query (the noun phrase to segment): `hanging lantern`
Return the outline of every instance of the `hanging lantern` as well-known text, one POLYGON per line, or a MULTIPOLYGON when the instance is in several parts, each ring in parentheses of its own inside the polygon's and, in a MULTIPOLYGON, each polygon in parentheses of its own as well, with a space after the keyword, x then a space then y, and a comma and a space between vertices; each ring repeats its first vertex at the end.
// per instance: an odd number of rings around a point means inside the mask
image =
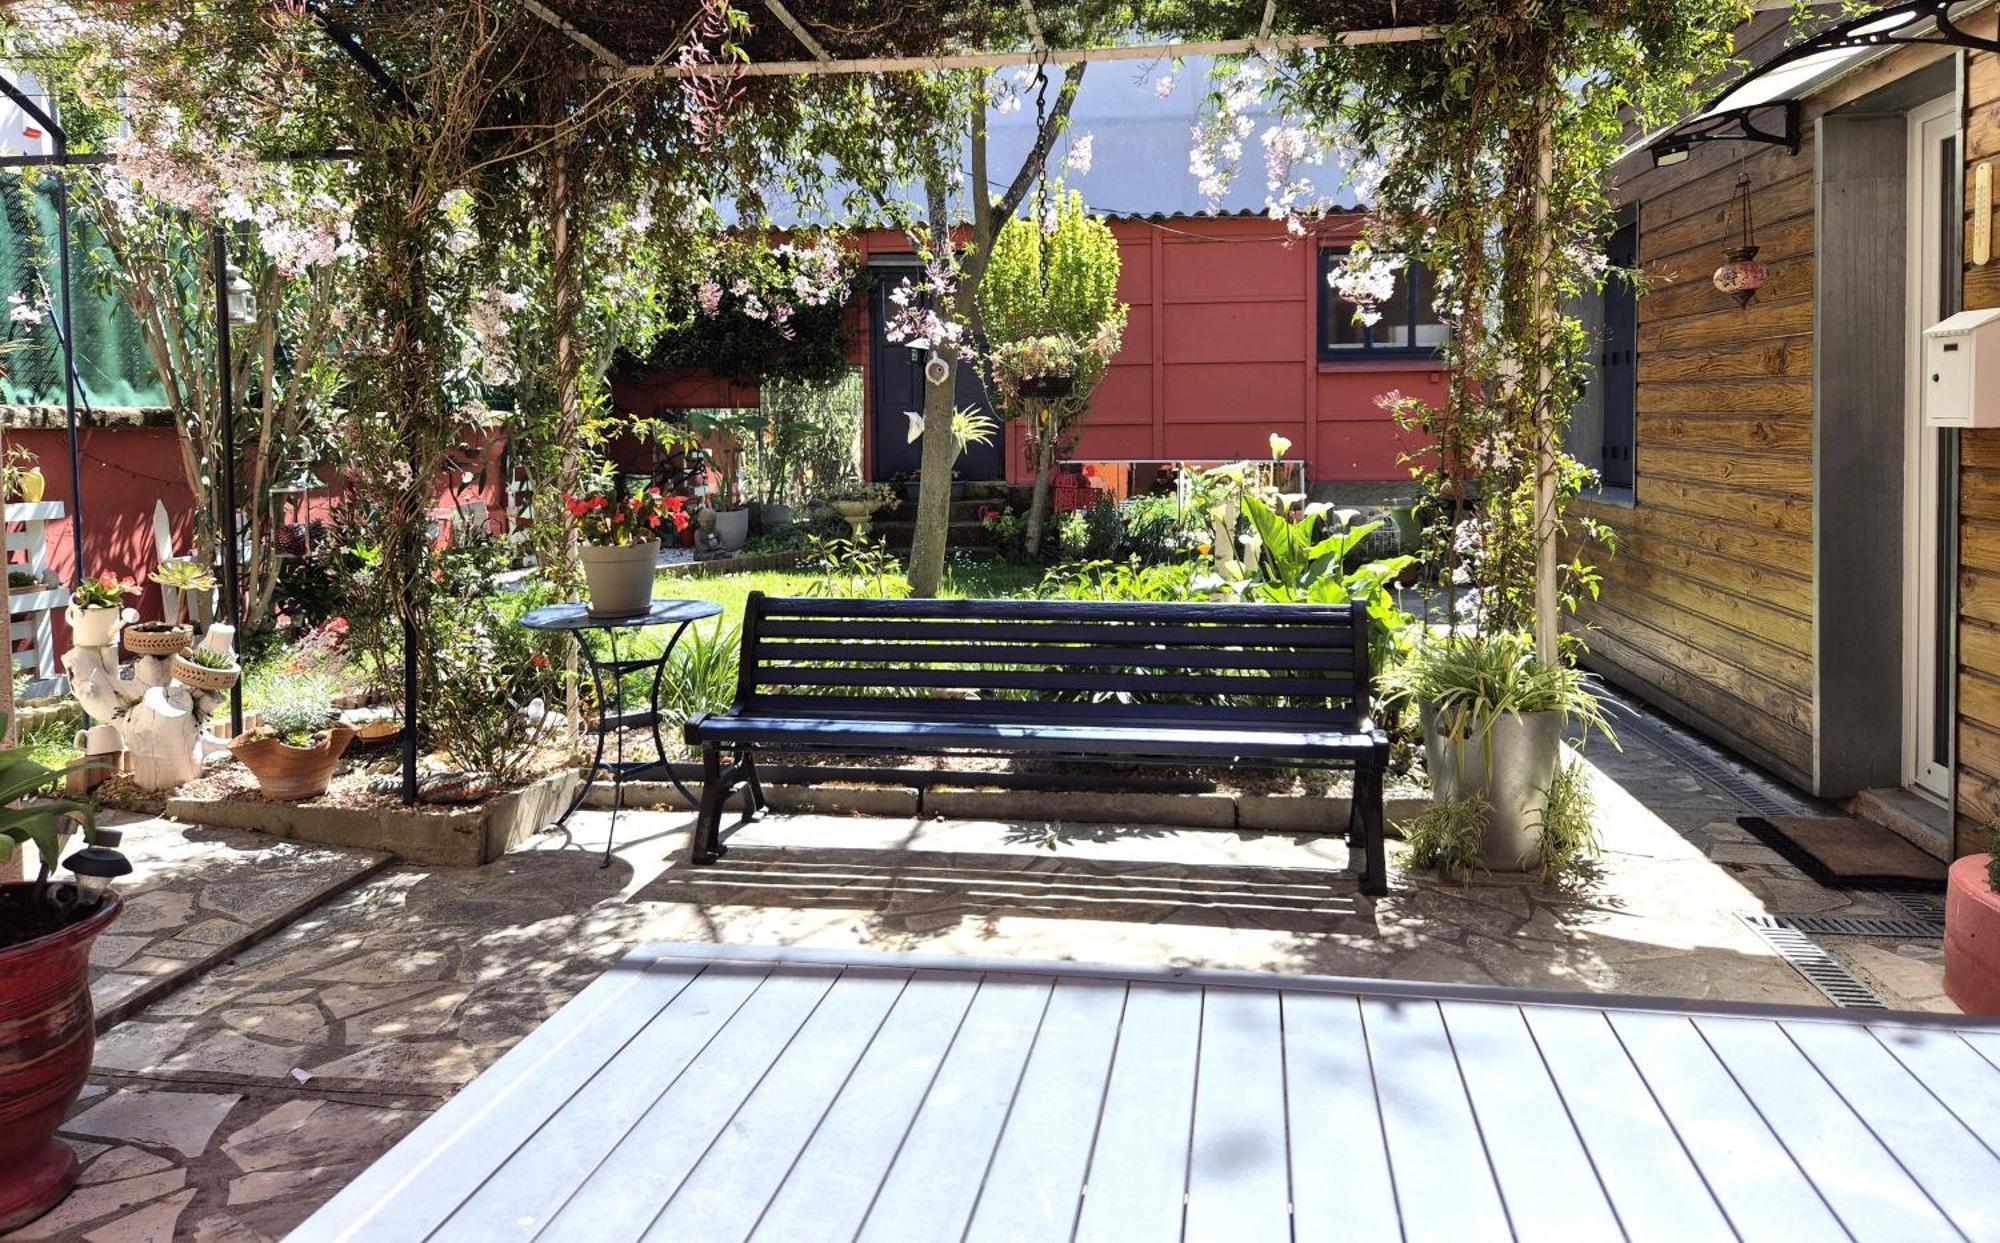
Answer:
POLYGON ((1756 258, 1760 248, 1755 244, 1749 177, 1744 173, 1739 173, 1735 188, 1741 204, 1740 213, 1743 223, 1742 243, 1724 250, 1725 263, 1716 270, 1712 278, 1714 286, 1720 291, 1733 297, 1740 309, 1747 306, 1766 282, 1766 269, 1756 258))
POLYGON ((254 289, 232 261, 225 264, 225 292, 228 318, 231 326, 245 326, 256 322, 257 310, 254 289))

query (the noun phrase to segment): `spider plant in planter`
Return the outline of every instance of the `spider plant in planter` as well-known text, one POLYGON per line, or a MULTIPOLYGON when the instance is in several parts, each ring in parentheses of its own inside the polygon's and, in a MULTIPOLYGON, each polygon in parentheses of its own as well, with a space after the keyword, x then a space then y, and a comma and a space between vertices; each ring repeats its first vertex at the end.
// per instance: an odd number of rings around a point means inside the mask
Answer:
POLYGON ((1589 838, 1587 792, 1558 783, 1581 779, 1562 767, 1562 730, 1573 723, 1617 743, 1587 674, 1566 665, 1546 665, 1537 658, 1532 637, 1514 631, 1489 634, 1434 635, 1418 643, 1383 681, 1390 703, 1416 706, 1421 721, 1434 802, 1431 813, 1414 824, 1417 859, 1456 873, 1479 867, 1497 870, 1526 870, 1572 859, 1578 852, 1577 840, 1589 838))
POLYGON ((300 801, 325 793, 337 762, 356 736, 356 730, 338 720, 324 687, 309 681, 295 684, 279 698, 263 707, 258 725, 230 742, 230 752, 256 776, 263 796, 274 801, 300 801))
POLYGON ((25 1224, 59 1201, 76 1179, 77 1158, 53 1136, 87 1078, 94 1048, 94 1026, 89 991, 88 957, 94 940, 120 913, 119 899, 109 891, 109 881, 131 867, 114 849, 116 833, 95 831, 93 848, 72 854, 65 864, 77 877, 74 883, 52 881, 53 866, 75 824, 94 825, 93 808, 80 802, 36 799, 68 775, 32 761, 28 747, 0 749, 0 864, 12 861, 23 844, 35 845, 39 871, 33 881, 0 885, 0 1233, 25 1224))
POLYGON ((126 649, 138 655, 169 656, 186 650, 194 639, 194 626, 183 619, 195 592, 213 591, 217 582, 206 568, 187 558, 174 558, 162 563, 151 575, 152 581, 162 587, 163 603, 168 591, 173 593, 174 605, 172 614, 159 621, 138 622, 126 626, 121 636, 126 649))

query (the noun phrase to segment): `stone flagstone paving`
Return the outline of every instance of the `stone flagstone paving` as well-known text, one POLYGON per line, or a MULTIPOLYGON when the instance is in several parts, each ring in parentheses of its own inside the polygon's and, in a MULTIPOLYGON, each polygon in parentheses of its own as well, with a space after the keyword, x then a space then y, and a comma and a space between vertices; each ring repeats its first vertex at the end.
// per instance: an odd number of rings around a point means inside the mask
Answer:
MULTIPOLYGON (((656 939, 786 944, 1332 973, 1816 1005, 1822 999, 1741 924, 1739 912, 1895 914, 1866 898, 1823 890, 1736 828, 1736 802, 1639 739, 1621 753, 1591 748, 1604 849, 1600 884, 1574 896, 1519 878, 1488 878, 1463 887, 1398 874, 1396 895, 1372 903, 1355 895, 1338 839, 1161 828, 783 816, 743 830, 722 866, 685 868, 686 813, 624 812, 613 867, 597 868, 607 814, 580 812, 574 840, 559 834, 476 872, 389 867, 119 1025, 101 1038, 92 1088, 65 1128, 87 1160, 84 1185, 55 1211, 10 1239, 276 1239, 633 945, 656 939)), ((1936 966, 1919 943, 1880 942, 1841 950, 1894 1004, 1938 1006, 1936 966)))

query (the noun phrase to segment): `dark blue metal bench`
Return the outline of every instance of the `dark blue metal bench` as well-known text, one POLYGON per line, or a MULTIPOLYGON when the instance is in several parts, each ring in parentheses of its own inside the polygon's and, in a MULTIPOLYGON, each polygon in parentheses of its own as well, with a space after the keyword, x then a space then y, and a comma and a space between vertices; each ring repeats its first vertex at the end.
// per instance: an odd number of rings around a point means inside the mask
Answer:
POLYGON ((743 786, 754 816, 766 805, 755 767, 757 753, 1031 756, 1068 761, 1217 768, 1350 768, 1355 776, 1346 839, 1363 854, 1362 892, 1387 893, 1382 800, 1389 740, 1372 722, 1366 606, 1159 604, 1018 600, 908 600, 773 598, 752 592, 747 602, 736 700, 726 712, 696 717, 685 727, 688 742, 702 750, 703 791, 690 857, 695 864, 713 863, 722 853, 721 816, 730 793, 743 786))

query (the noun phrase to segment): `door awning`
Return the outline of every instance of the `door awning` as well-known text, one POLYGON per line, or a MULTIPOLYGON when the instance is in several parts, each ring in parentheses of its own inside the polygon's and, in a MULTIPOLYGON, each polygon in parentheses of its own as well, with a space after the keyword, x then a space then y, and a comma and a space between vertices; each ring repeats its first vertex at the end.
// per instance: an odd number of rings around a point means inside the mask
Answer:
POLYGON ((1843 21, 1790 48, 1742 77, 1699 113, 1637 144, 1651 152, 1656 167, 1683 162, 1697 144, 1716 141, 1741 141, 1783 146, 1795 154, 1800 146, 1801 102, 1825 85, 1872 60, 1907 45, 1960 47, 2000 54, 2000 40, 1969 33, 1959 24, 1965 15, 1987 5, 1992 0, 1907 0, 1843 21))

